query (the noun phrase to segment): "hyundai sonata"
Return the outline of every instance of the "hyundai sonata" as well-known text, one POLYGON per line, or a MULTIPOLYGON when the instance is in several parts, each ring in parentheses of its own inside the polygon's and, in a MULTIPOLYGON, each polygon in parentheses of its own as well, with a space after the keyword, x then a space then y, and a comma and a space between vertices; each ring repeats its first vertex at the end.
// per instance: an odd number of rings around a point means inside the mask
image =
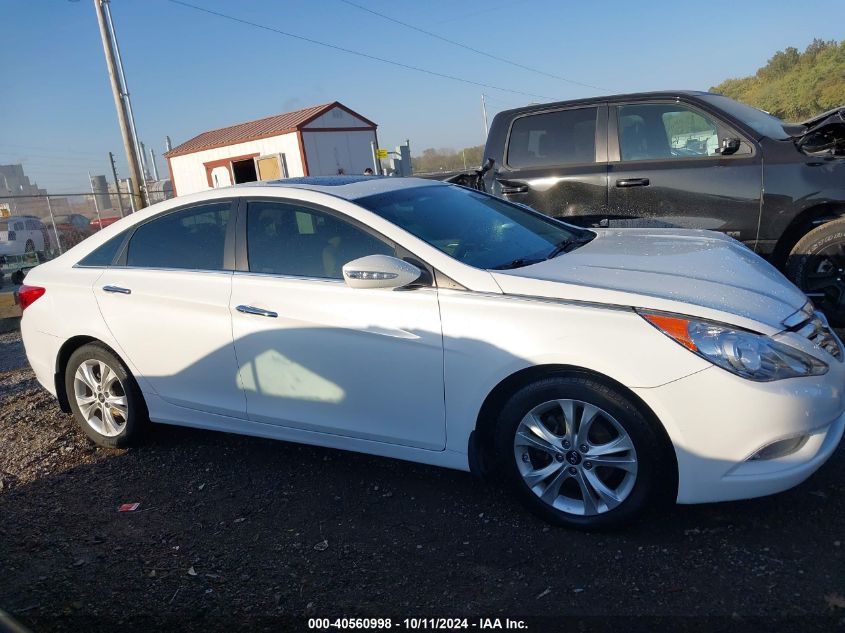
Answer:
POLYGON ((213 429, 363 452, 504 477, 527 507, 553 523, 590 528, 618 525, 661 502, 698 503, 753 497, 782 491, 803 481, 829 457, 839 443, 845 423, 845 368, 841 343, 809 301, 775 269, 735 240, 714 232, 658 229, 585 230, 470 189, 428 180, 350 177, 295 179, 213 190, 160 203, 111 225, 58 258, 33 269, 20 293, 23 340, 37 378, 100 446, 123 447, 136 441, 148 421, 213 429))

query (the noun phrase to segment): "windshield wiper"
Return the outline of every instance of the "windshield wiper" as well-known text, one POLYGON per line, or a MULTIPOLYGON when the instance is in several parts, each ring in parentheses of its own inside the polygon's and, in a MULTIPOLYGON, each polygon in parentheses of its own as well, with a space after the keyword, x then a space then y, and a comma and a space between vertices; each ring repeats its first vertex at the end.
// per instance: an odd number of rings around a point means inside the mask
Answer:
POLYGON ((499 265, 491 268, 491 270, 505 270, 518 268, 538 263, 545 260, 544 259, 528 258, 518 258, 508 263, 499 265))
POLYGON ((575 249, 589 242, 593 239, 593 236, 575 238, 575 237, 565 239, 556 245, 548 254, 545 259, 548 260, 575 249))

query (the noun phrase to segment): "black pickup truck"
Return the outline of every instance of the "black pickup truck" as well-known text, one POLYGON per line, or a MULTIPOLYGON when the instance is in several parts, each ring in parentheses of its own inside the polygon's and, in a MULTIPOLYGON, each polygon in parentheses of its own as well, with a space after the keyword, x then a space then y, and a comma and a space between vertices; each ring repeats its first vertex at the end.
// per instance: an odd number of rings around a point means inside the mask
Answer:
POLYGON ((715 93, 680 91, 622 95, 528 106, 499 113, 492 121, 485 150, 486 164, 480 171, 450 177, 449 181, 481 189, 577 225, 589 227, 676 227, 718 230, 738 239, 785 271, 837 324, 845 324, 845 107, 832 110, 801 124, 788 124, 768 114, 715 93))

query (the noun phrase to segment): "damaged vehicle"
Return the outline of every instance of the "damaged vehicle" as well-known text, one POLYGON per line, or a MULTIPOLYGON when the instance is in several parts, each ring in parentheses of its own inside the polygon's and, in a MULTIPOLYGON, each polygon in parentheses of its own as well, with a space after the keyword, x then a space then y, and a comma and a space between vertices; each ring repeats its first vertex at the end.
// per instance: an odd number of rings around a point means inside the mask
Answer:
POLYGON ((528 106, 499 113, 491 124, 484 156, 489 160, 481 170, 452 177, 448 181, 483 190, 584 227, 639 228, 667 227, 716 230, 731 236, 774 263, 824 311, 832 322, 845 326, 845 107, 835 108, 801 124, 788 124, 765 112, 712 92, 677 91, 621 95, 528 106))

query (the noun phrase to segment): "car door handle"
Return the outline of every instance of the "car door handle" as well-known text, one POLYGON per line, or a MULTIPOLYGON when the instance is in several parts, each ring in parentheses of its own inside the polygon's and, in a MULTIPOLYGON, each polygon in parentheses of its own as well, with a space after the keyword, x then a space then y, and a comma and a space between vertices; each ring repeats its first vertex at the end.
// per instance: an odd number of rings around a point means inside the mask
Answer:
POLYGON ((616 180, 616 187, 630 187, 649 186, 649 178, 629 178, 627 179, 620 179, 616 180))
POLYGON ((496 180, 501 186, 501 194, 510 194, 525 193, 529 191, 529 187, 527 184, 521 183, 510 182, 505 180, 496 180))
POLYGON ((102 288, 105 292, 113 293, 126 294, 126 295, 131 294, 131 289, 126 288, 112 285, 107 285, 102 288))
POLYGON ((278 314, 275 312, 247 305, 238 305, 236 308, 238 312, 272 318, 277 318, 278 314))

